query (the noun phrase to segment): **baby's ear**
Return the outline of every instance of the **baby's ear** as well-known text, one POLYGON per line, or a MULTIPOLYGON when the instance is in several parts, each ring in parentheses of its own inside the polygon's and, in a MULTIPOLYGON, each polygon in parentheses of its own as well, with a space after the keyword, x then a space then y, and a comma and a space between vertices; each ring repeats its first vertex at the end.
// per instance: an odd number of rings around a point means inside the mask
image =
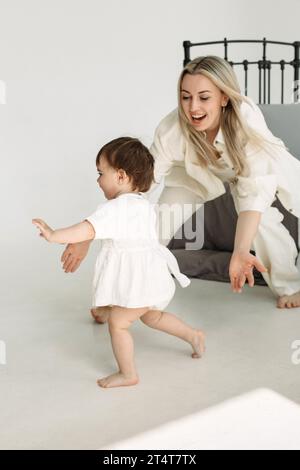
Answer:
POLYGON ((130 182, 130 178, 127 174, 125 170, 121 169, 119 169, 118 172, 118 176, 120 180, 125 181, 127 177, 128 178, 130 182))

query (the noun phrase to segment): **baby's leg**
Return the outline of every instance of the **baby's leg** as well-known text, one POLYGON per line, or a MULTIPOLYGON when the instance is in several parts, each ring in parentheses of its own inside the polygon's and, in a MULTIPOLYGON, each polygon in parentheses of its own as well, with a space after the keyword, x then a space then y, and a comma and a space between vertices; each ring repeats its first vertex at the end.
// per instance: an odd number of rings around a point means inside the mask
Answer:
POLYGON ((103 306, 99 307, 96 307, 91 309, 90 311, 94 319, 97 323, 102 324, 106 323, 108 319, 110 311, 111 311, 111 306, 103 306))
POLYGON ((113 387, 134 385, 138 383, 138 377, 134 362, 134 346, 132 337, 128 329, 134 321, 138 319, 148 311, 149 307, 141 308, 125 308, 117 306, 112 306, 109 316, 108 321, 113 351, 120 370, 116 373, 107 377, 100 379, 97 382, 99 386, 106 388, 113 387))
POLYGON ((193 350, 192 357, 195 358, 200 358, 203 354, 205 350, 205 336, 202 330, 193 328, 186 324, 181 320, 173 314, 167 312, 163 312, 158 310, 148 310, 142 317, 141 315, 141 320, 148 326, 155 329, 162 331, 175 336, 187 342, 192 346, 193 350))

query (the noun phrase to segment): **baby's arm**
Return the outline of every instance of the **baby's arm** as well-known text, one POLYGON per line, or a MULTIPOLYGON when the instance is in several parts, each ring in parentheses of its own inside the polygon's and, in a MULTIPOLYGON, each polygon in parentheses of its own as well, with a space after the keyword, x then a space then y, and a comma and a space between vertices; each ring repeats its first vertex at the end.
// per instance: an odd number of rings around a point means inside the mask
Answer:
POLYGON ((95 236, 95 232, 93 227, 91 223, 86 220, 82 222, 72 226, 66 228, 55 230, 51 229, 42 219, 33 219, 32 222, 40 231, 40 236, 44 238, 49 242, 54 243, 76 243, 88 240, 92 240, 95 236))

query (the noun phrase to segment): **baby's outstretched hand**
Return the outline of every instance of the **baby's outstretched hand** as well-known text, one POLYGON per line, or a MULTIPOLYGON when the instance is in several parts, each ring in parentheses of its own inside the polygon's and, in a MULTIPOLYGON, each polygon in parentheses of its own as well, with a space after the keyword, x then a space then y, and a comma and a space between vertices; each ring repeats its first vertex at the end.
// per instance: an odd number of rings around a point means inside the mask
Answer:
POLYGON ((50 242, 51 241, 51 237, 54 231, 41 219, 32 219, 32 223, 40 230, 40 236, 44 238, 48 241, 50 242))

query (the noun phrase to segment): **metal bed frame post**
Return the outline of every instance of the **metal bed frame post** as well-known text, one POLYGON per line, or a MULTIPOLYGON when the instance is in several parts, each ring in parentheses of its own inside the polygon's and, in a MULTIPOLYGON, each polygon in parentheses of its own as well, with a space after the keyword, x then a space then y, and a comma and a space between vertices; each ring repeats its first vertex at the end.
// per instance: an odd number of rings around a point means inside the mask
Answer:
POLYGON ((183 65, 185 66, 191 61, 190 54, 191 47, 196 46, 202 46, 218 44, 224 44, 224 58, 232 67, 236 65, 243 65, 245 76, 244 88, 246 97, 248 93, 248 71, 250 65, 258 65, 259 81, 258 91, 259 93, 259 104, 266 104, 266 102, 271 103, 271 79, 272 65, 279 65, 281 72, 281 103, 284 104, 284 85, 286 65, 292 66, 294 70, 293 103, 300 103, 300 84, 299 80, 300 76, 300 41, 295 41, 294 43, 290 43, 275 41, 269 41, 265 38, 262 40, 229 40, 225 37, 223 41, 218 41, 198 43, 192 43, 189 41, 183 41, 184 53, 184 58, 183 65), (229 61, 228 56, 228 43, 259 43, 263 45, 262 59, 253 62, 245 59, 241 62, 237 62, 229 61), (294 59, 291 61, 282 60, 278 62, 267 59, 267 44, 272 44, 290 46, 294 48, 294 59))
POLYGON ((295 51, 294 58, 294 103, 298 103, 300 102, 299 89, 299 80, 300 60, 300 42, 296 41, 295 43, 294 41, 294 53, 295 51))

